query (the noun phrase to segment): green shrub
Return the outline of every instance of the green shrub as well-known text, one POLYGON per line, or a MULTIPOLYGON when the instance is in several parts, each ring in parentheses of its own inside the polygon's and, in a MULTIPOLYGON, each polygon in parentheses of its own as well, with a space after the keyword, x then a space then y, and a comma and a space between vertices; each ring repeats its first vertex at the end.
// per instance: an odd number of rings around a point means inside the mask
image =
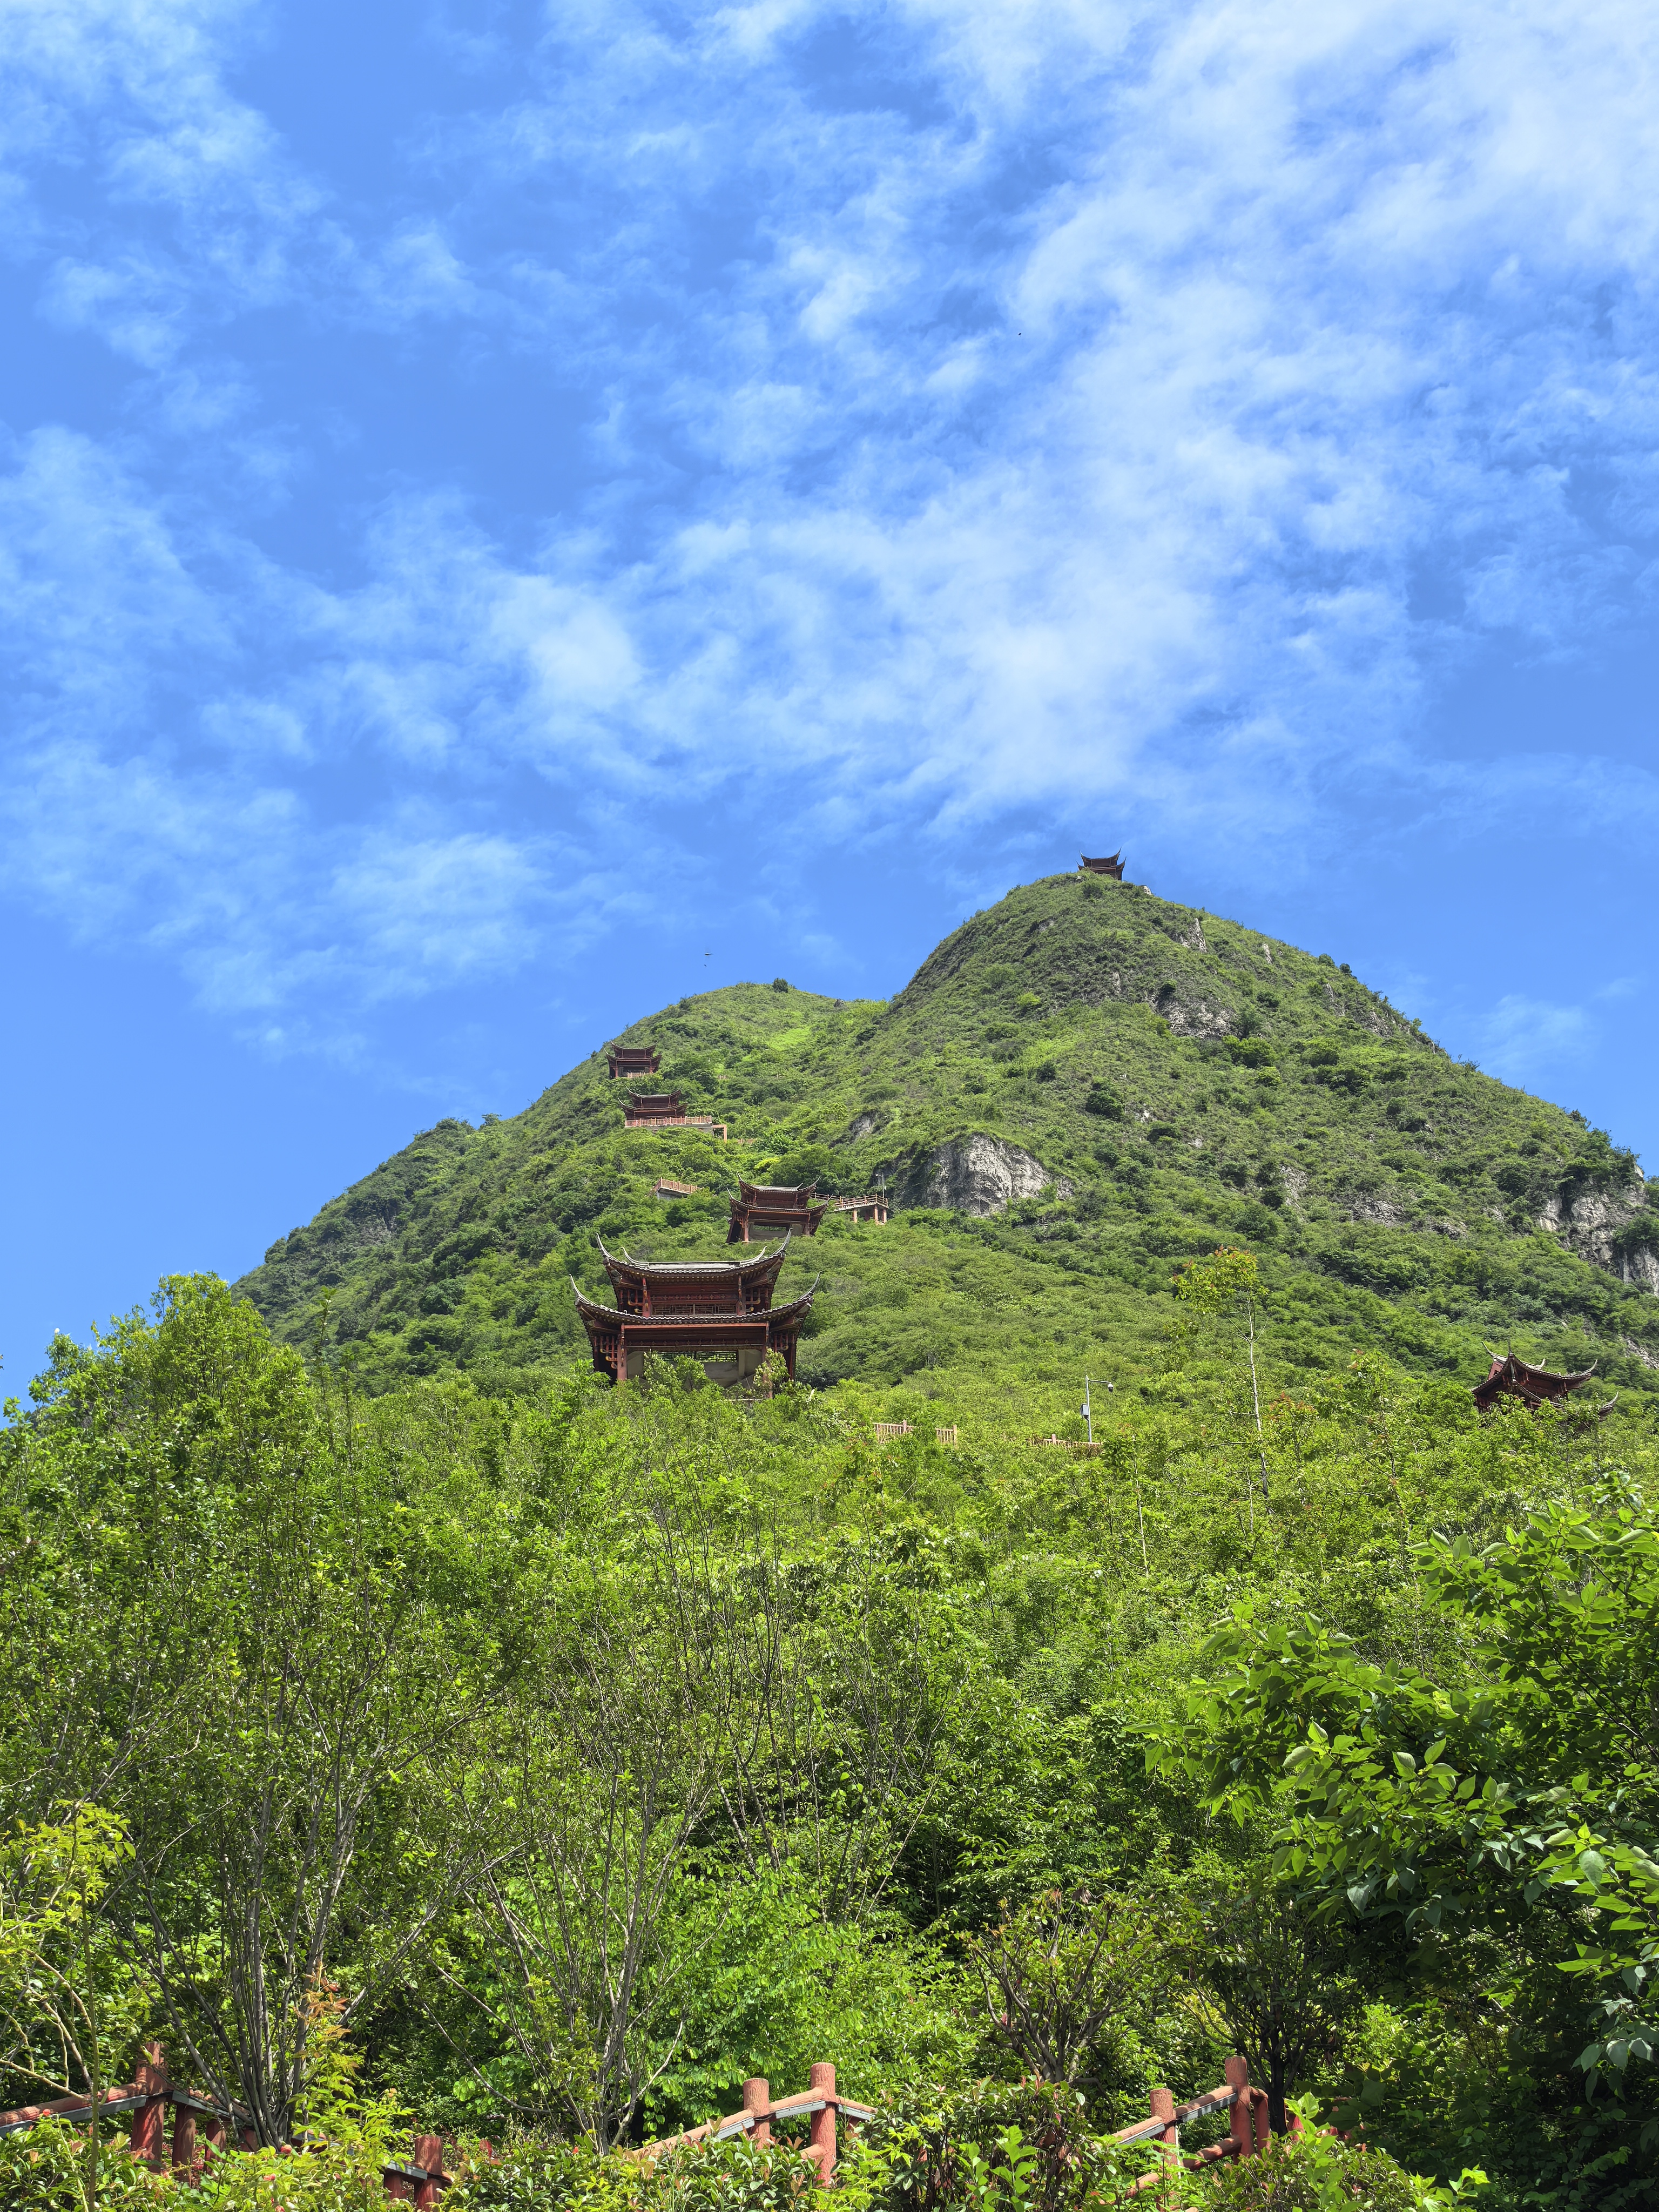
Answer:
POLYGON ((1190 2200, 1214 2206, 1216 2212, 1417 2212, 1423 2201, 1423 2185, 1384 2151, 1344 2143, 1339 2136, 1318 2136, 1310 2130, 1276 2138, 1262 2154, 1224 2163, 1190 2200))

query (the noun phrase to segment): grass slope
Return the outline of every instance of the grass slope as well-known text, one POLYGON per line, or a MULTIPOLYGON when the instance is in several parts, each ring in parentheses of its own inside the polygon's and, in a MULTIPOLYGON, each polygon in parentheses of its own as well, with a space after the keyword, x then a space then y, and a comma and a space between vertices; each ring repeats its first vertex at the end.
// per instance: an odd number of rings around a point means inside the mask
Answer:
POLYGON ((945 939, 893 1002, 847 1002, 750 983, 684 1000, 631 1026, 618 1041, 660 1048, 663 1083, 730 1124, 730 1144, 693 1133, 623 1133, 622 1094, 596 1052, 512 1120, 440 1123, 276 1245, 240 1285, 282 1339, 348 1344, 366 1385, 467 1369, 488 1389, 526 1389, 586 1354, 566 1277, 603 1291, 594 1235, 660 1261, 719 1251, 738 1176, 862 1191, 885 1173, 901 1208, 884 1229, 833 1223, 789 1256, 781 1297, 823 1279, 800 1368, 810 1382, 858 1382, 1064 1427, 1080 1371, 1145 1382, 1160 1370, 1172 1272, 1182 1258, 1231 1241, 1257 1252, 1267 1291, 1267 1345, 1281 1382, 1374 1347, 1410 1367, 1474 1380, 1493 1345, 1556 1364, 1590 1362, 1628 1395, 1620 1422, 1659 1401, 1659 1212, 1631 1157, 1573 1115, 1459 1064, 1345 969, 1232 922, 1099 879, 1056 876, 1018 889, 945 939), (918 1201, 959 1188, 969 1156, 1047 1187, 988 1216, 918 1201), (692 1199, 658 1200, 661 1176, 696 1184, 692 1199))

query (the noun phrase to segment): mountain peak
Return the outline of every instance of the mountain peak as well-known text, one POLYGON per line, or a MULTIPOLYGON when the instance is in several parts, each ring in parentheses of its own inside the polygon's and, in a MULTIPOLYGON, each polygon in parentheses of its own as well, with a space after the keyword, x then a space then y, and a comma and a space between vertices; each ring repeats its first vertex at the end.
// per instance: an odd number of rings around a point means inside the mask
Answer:
POLYGON ((728 1131, 623 1130, 626 1082, 596 1050, 519 1115, 474 1133, 441 1122, 276 1245, 241 1286, 283 1336, 303 1338, 328 1294, 326 1332, 358 1359, 368 1382, 468 1368, 498 1387, 520 1387, 585 1356, 565 1272, 597 1291, 596 1232, 656 1260, 696 1256, 721 1241, 738 1179, 891 1193, 895 1219, 853 1230, 833 1218, 789 1267, 827 1273, 799 1360, 809 1380, 878 1379, 1015 1358, 1053 1299, 1045 1339, 1087 1353, 1106 1329, 1121 1364, 1154 1364, 1171 1270, 1182 1257, 1241 1240, 1255 1249, 1286 1314, 1322 1358, 1379 1340, 1407 1364, 1484 1373, 1486 1345, 1521 1334, 1545 1364, 1585 1362, 1645 1390, 1659 1342, 1659 1220, 1632 1157, 1572 1115, 1453 1061, 1413 1021, 1332 960, 1133 884, 1079 872, 1023 884, 946 936, 891 1002, 841 999, 758 981, 689 995, 618 1030, 607 1048, 653 1047, 662 1087, 728 1131), (691 1196, 658 1193, 662 1180, 696 1185, 691 1196))

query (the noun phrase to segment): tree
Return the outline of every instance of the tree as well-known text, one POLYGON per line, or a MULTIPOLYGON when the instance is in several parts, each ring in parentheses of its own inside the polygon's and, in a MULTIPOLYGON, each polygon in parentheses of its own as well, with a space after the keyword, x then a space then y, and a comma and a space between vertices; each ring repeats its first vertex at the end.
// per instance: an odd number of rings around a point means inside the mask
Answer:
POLYGON ((89 2097, 92 2153, 80 2166, 88 2212, 96 2212, 99 2174, 100 2112, 109 2045, 127 2040, 143 2011, 143 1992, 111 1969, 110 1946, 97 1910, 110 1878, 128 1850, 123 1823, 100 1807, 82 1805, 69 1808, 59 1820, 18 1826, 0 1842, 0 2070, 58 2096, 82 2094, 89 2097))
POLYGON ((479 1848, 472 1887, 495 1966, 489 1991, 469 1988, 531 2070, 536 2116, 573 2120, 607 2149, 627 2127, 661 2060, 659 2041, 672 2021, 678 1972, 667 1936, 690 1849, 719 1805, 744 1701, 740 1652, 730 1632, 713 1531, 690 1526, 660 1498, 617 1515, 615 1555, 583 1545, 577 1557, 557 1560, 535 1590, 538 1636, 496 1717, 487 1762, 471 1777, 467 1792, 479 1848))
POLYGON ((1255 2078, 1268 2089, 1270 2124, 1276 2134, 1288 2127, 1287 2103, 1316 2064, 1328 2064, 1341 2048, 1346 2021, 1358 1999, 1340 1930, 1298 1905, 1291 1892, 1260 1863, 1238 1869, 1207 1853, 1187 1880, 1185 1922, 1170 1953, 1202 1996, 1224 2042, 1247 2057, 1255 2078))
POLYGON ((363 1443, 352 1409, 313 1382, 295 1353, 273 1346, 258 1316, 212 1279, 176 1279, 164 1285, 155 1326, 134 1324, 69 1376, 22 1448, 37 1476, 52 1472, 66 1494, 100 1503, 67 1522, 77 1569, 119 1620, 142 1621, 145 1635, 114 1637, 104 1671, 76 1692, 100 1724, 59 1733, 96 1771, 123 1746, 109 1807, 124 1818, 130 1847, 113 1872, 102 1907, 128 1958, 154 1989, 175 2057, 216 2094, 246 2103, 264 2142, 285 2141, 308 2075, 307 2000, 349 1926, 355 1979, 348 2017, 395 1972, 451 1878, 424 1775, 468 1717, 468 1676, 435 1596, 430 1531, 363 1443))
POLYGON ((994 2033, 1023 2067, 1046 2082, 1077 2087, 1092 2084, 1100 2070, 1103 2046, 1111 2042, 1158 1964, 1160 1942, 1153 1913, 1116 1896, 1054 1889, 1043 1893, 1012 1912, 1005 1904, 998 1923, 973 1940, 969 1953, 983 1982, 994 2033))
POLYGON ((734 1737, 725 1803, 742 1858, 750 1871, 797 1865, 828 1920, 858 1915, 878 1904, 928 1804, 937 1776, 937 1758, 966 1680, 951 1627, 925 1589, 875 1544, 843 1541, 816 1557, 787 1562, 755 1544, 724 1587, 725 1632, 740 1658, 745 1688, 743 1732, 734 1737))
POLYGON ((1269 1500, 1269 1486, 1255 1352, 1255 1308, 1257 1284, 1257 1266, 1254 1255, 1236 1248, 1218 1248, 1209 1258, 1184 1262, 1176 1279, 1176 1297, 1194 1313, 1217 1317, 1233 1310, 1243 1301, 1246 1326, 1246 1340, 1255 1428, 1264 1504, 1269 1500))
POLYGON ((1546 1503, 1498 1541, 1478 1550, 1463 1536, 1419 1545, 1413 1556, 1425 1598, 1470 1653, 1468 1676, 1447 1678, 1362 1660, 1347 1638, 1316 1617, 1265 1616, 1247 1601, 1200 1654, 1204 1680, 1189 1703, 1190 1738, 1150 1751, 1152 1765, 1195 1783, 1208 1807, 1273 1823, 1277 1869, 1328 1914, 1394 1917, 1409 1936, 1464 1925, 1498 1929, 1586 1983, 1594 1998, 1592 2035, 1579 2061, 1590 2075, 1651 2061, 1659 2045, 1653 1986, 1659 1951, 1659 1516, 1643 1492, 1620 1479, 1590 1510, 1546 1503))

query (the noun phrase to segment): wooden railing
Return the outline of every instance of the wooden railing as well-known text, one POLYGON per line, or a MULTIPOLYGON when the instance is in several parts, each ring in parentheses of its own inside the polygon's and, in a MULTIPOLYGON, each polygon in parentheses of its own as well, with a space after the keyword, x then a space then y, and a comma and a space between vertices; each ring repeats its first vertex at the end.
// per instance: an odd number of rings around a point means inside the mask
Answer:
MULTIPOLYGON (((1163 2147, 1166 2166, 1194 2169, 1229 2157, 1247 2156, 1267 2148, 1268 2139, 1268 2101, 1266 2091, 1249 2085, 1248 2066, 1243 2056, 1236 2054, 1225 2062, 1224 2082, 1190 2102, 1176 2107, 1168 2087, 1154 2087, 1150 2096, 1151 2117, 1117 2132, 1108 2140, 1126 2146, 1156 2142, 1163 2147), (1182 2126, 1224 2109, 1231 2112, 1229 2137, 1192 2154, 1183 2154, 1179 2148, 1182 2126)), ((1132 2185, 1131 2194, 1158 2186, 1165 2176, 1155 2170, 1132 2185)))
MULTIPOLYGON (((131 2114, 128 2146, 131 2154, 155 2171, 169 2166, 177 2172, 199 2176, 208 2159, 226 2149, 254 2150, 258 2144, 252 2114, 239 2103, 224 2104, 172 2081, 160 2045, 152 2045, 134 2081, 105 2089, 99 2102, 100 2117, 131 2114), (167 2123, 169 2110, 173 2117, 169 2143, 167 2123)), ((389 2197, 424 2208, 435 2207, 440 2191, 456 2177, 446 2172, 444 2142, 435 2134, 415 2136, 410 2160, 391 2161, 381 2172, 389 2197)), ((52 2116, 71 2121, 92 2118, 93 2105, 90 2097, 80 2094, 0 2112, 0 2135, 30 2127, 52 2116)))
POLYGON ((719 1133, 724 1142, 727 1139, 727 1124, 706 1116, 678 1115, 662 1115, 625 1119, 624 1128, 626 1132, 665 1128, 685 1128, 707 1130, 719 1133))
POLYGON ((811 2065, 807 2091, 773 2100, 767 2080, 757 2076, 744 2082, 740 2111, 673 2136, 648 2143, 630 2155, 652 2165, 673 2149, 746 2136, 759 2148, 771 2145, 775 2124, 784 2127, 805 2118, 808 2123, 808 2141, 799 2155, 813 2167, 816 2185, 830 2187, 836 2160, 838 2115, 851 2136, 860 2122, 873 2118, 872 2109, 852 2103, 837 2094, 834 2065, 820 2063, 811 2065))
MULTIPOLYGON (((1265 2149, 1269 2138, 1267 2092, 1250 2087, 1246 2059, 1237 2054, 1226 2060, 1224 2083, 1178 2107, 1166 2086, 1150 2092, 1150 2118, 1116 2132, 1108 2140, 1125 2147, 1156 2143, 1164 2152, 1163 2165, 1130 2185, 1128 2194, 1138 2194, 1159 2185, 1173 2166, 1195 2170, 1231 2157, 1248 2156, 1265 2149), (1223 2110, 1231 2112, 1229 2136, 1192 2154, 1180 2150, 1181 2128, 1223 2110)), ((760 2147, 772 2143, 774 2125, 785 2128, 803 2118, 810 2119, 809 2139, 800 2155, 814 2166, 817 2185, 830 2186, 836 2164, 837 2113, 851 2136, 860 2123, 874 2118, 872 2109, 852 2104, 836 2094, 834 2066, 817 2063, 811 2068, 807 2092, 775 2100, 763 2077, 744 2081, 740 2111, 676 2136, 649 2143, 629 2155, 652 2164, 676 2148, 746 2136, 760 2147)))
MULTIPOLYGON (((877 1442, 889 1441, 908 1436, 914 1432, 913 1425, 908 1422, 873 1423, 873 1435, 877 1442)), ((935 1427, 936 1442, 953 1447, 957 1443, 957 1428, 953 1425, 935 1427)))
MULTIPOLYGON (((171 2081, 160 2047, 153 2045, 134 2082, 106 2089, 100 2102, 100 2117, 130 2113, 130 2153, 151 2167, 198 2176, 208 2159, 228 2148, 256 2148, 257 2134, 246 2107, 205 2098, 171 2081), (173 2116, 169 2145, 166 2124, 168 2110, 173 2116)), ((1246 2061, 1237 2054, 1226 2060, 1224 2083, 1178 2107, 1166 2086, 1151 2090, 1149 2118, 1115 2132, 1109 2140, 1127 2148, 1143 2142, 1163 2149, 1163 2165, 1130 2185, 1130 2195, 1157 2187, 1177 2166, 1194 2171, 1218 2160, 1262 2152, 1268 2142, 1268 2101, 1266 2091, 1250 2085, 1246 2061), (1228 2137, 1190 2154, 1179 2148, 1182 2127, 1225 2109, 1231 2115, 1228 2137)), ((822 2062, 811 2066, 807 2090, 775 2100, 763 2077, 744 2081, 739 2111, 629 2153, 634 2159, 653 2165, 673 2149, 746 2137, 758 2147, 771 2146, 775 2129, 807 2122, 807 2141, 799 2154, 813 2167, 816 2186, 832 2186, 836 2161, 838 2120, 850 2136, 875 2113, 837 2094, 834 2066, 822 2062)), ((435 2207, 440 2191, 457 2177, 446 2168, 443 2138, 429 2134, 415 2136, 409 2160, 391 2160, 381 2171, 388 2197, 421 2209, 435 2207)), ((0 2134, 33 2126, 50 2116, 72 2120, 91 2118, 92 2100, 80 2095, 0 2112, 0 2134)))

